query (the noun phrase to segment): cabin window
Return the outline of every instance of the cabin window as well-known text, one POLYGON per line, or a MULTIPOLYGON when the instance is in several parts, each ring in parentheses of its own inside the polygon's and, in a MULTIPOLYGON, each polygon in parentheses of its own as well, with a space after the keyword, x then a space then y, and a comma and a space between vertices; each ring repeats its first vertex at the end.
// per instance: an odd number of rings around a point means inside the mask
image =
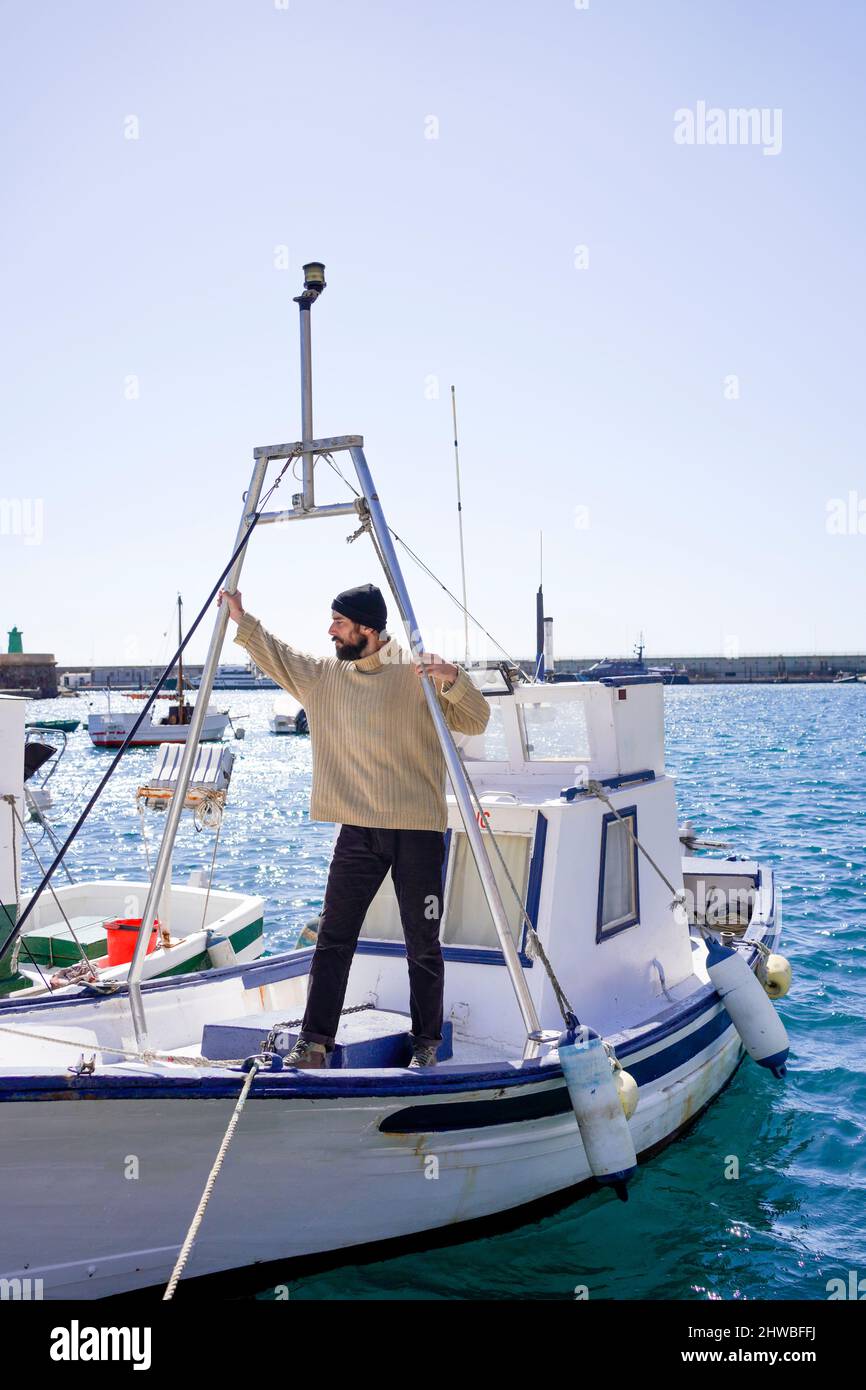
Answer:
MULTIPOLYGON (((446 899, 442 939, 443 944, 500 949, 499 942, 472 852, 465 832, 460 831, 453 833, 451 849, 452 862, 446 899)), ((525 900, 529 867, 531 840, 528 835, 512 834, 497 834, 496 841, 521 900, 525 900)), ((487 847, 496 881, 515 943, 519 945, 523 923, 522 913, 495 849, 487 847)))
POLYGON ((588 760, 590 752, 585 708, 582 700, 537 702, 519 702, 518 710, 525 755, 528 760, 564 761, 588 760))
POLYGON ((509 761, 502 705, 497 701, 491 701, 488 723, 483 733, 479 735, 458 735, 458 740, 466 749, 466 755, 473 761, 486 761, 505 762, 509 761))
MULTIPOLYGON (((444 946, 465 946, 500 951, 499 941, 465 831, 451 831, 441 941, 444 946)), ((388 873, 367 912, 361 933, 362 938, 403 942, 404 936, 392 877, 388 873)), ((529 835, 499 833, 496 840, 522 902, 526 900, 532 840, 529 835)), ((488 843, 488 852, 515 944, 519 947, 523 930, 522 913, 495 850, 488 843)))
POLYGON ((638 848, 625 825, 630 826, 633 836, 637 836, 637 807, 628 807, 619 812, 621 820, 611 813, 604 815, 602 823, 596 941, 599 942, 638 923, 639 919, 638 848))

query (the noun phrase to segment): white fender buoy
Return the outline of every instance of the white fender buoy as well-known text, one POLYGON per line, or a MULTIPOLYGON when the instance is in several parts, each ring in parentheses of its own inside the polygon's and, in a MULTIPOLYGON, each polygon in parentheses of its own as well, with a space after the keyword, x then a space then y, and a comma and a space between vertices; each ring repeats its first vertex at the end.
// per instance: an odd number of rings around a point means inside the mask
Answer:
POLYGON ((627 1200, 626 1185, 637 1169, 636 1152, 620 1095, 602 1039, 596 1035, 578 1041, 565 1033, 559 1043, 559 1057, 581 1138, 592 1173, 599 1183, 612 1186, 620 1200, 627 1200))
POLYGON ((789 1041, 783 1024, 761 984, 744 959, 737 951, 721 945, 715 938, 709 937, 707 944, 707 966, 710 979, 737 1030, 748 1053, 759 1064, 771 1070, 776 1078, 786 1075, 786 1062, 789 1051, 789 1041))
POLYGON ((621 1065, 617 1065, 613 1071, 613 1078, 618 1092, 621 1105, 626 1119, 630 1119, 636 1110, 639 1098, 639 1089, 632 1075, 621 1067, 621 1065))
POLYGON ((209 961, 211 966, 216 969, 228 967, 237 964, 237 956, 231 941, 225 936, 216 935, 208 939, 206 948, 209 961))
POLYGON ((781 999, 787 994, 791 984, 792 976, 792 968, 788 959, 780 954, 771 953, 759 962, 756 973, 761 984, 770 999, 781 999))

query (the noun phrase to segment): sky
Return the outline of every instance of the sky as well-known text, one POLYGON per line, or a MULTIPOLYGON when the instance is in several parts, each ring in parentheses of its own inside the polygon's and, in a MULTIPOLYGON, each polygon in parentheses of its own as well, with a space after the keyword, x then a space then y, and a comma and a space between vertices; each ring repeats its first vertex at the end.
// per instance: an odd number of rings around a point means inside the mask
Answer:
MULTIPOLYGON (((314 420, 318 436, 360 433, 388 521, 453 593, 460 583, 450 384, 457 396, 469 608, 510 654, 532 654, 541 533, 545 600, 559 657, 627 654, 642 631, 649 655, 864 651, 866 495, 863 461, 864 10, 846 0, 723 0, 463 0, 93 0, 0 3, 3 48, 0 393, 2 633, 21 628, 26 651, 54 653, 62 664, 158 662, 170 656, 177 592, 191 623, 230 556, 256 446, 300 437, 297 307, 303 262, 323 260, 329 286, 313 310, 314 420)), ((323 653, 335 593, 359 582, 384 582, 368 538, 345 544, 352 525, 344 518, 259 527, 239 583, 245 607, 286 642, 323 653)), ((428 649, 462 656, 463 618, 443 590, 404 556, 404 573, 428 649)), ((343 484, 320 465, 317 501, 345 500, 343 484)), ((216 614, 211 607, 185 654, 202 661, 216 614)), ((222 660, 246 659, 229 639, 222 660)), ((290 506, 288 479, 273 499, 290 506)), ((473 636, 473 656, 493 654, 473 636)))

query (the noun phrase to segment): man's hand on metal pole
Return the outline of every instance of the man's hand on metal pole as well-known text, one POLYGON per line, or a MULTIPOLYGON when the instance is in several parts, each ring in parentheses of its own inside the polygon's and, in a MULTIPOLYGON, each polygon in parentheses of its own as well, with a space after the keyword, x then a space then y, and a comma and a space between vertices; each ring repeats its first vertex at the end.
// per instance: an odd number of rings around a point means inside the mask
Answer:
POLYGON ((436 677, 446 682, 456 680, 457 668, 454 664, 446 662, 439 656, 434 653, 422 652, 414 665, 414 669, 419 678, 424 671, 432 677, 436 677))
POLYGON ((217 607, 222 604, 224 598, 227 603, 229 615, 237 624, 244 615, 244 610, 242 604, 242 597, 240 591, 229 593, 224 589, 220 589, 217 596, 217 607))

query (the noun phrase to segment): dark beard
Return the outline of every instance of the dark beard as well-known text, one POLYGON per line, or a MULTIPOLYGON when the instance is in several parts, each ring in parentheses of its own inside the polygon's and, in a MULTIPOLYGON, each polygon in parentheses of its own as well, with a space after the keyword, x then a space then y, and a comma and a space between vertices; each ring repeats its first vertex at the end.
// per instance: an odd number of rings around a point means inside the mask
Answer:
POLYGON ((349 661, 356 660, 363 657, 365 646, 366 648, 366 639, 353 644, 345 643, 338 647, 335 644, 335 648, 337 659, 341 661, 349 661))

